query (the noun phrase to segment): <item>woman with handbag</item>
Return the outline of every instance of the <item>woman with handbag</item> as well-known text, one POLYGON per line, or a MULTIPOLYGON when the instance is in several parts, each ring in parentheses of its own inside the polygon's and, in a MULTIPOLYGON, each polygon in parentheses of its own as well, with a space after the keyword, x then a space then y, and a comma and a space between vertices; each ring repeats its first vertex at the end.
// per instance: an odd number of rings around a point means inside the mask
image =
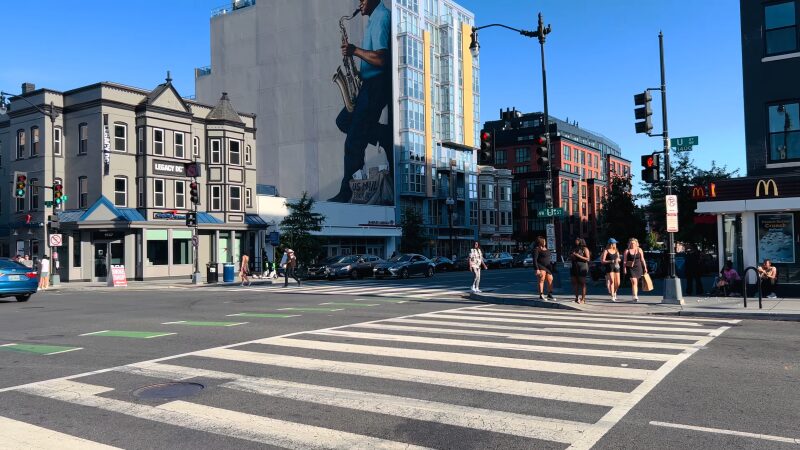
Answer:
POLYGON ((627 274, 630 278, 632 287, 633 301, 638 303, 638 282, 642 277, 643 275, 648 273, 647 267, 642 250, 640 249, 638 240, 635 238, 630 238, 628 242, 628 248, 625 252, 624 257, 623 274, 627 274))
POLYGON ((580 238, 575 238, 575 247, 570 255, 571 263, 570 273, 575 295, 575 303, 581 303, 585 304, 586 290, 586 278, 589 269, 588 264, 590 260, 590 252, 587 248, 584 239, 580 238))
POLYGON ((482 292, 479 288, 481 276, 481 269, 487 269, 479 243, 477 240, 474 244, 474 248, 470 250, 469 259, 469 264, 470 270, 473 274, 474 277, 471 291, 477 293, 482 292))

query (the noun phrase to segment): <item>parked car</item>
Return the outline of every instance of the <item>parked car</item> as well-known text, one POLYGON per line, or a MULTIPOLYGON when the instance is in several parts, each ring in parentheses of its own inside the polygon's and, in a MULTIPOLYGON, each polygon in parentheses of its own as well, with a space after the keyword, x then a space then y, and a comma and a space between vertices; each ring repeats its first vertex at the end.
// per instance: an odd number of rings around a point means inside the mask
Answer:
POLYGON ((487 266, 491 268, 495 268, 512 267, 513 262, 513 258, 510 253, 506 252, 498 252, 496 253, 488 254, 486 258, 486 262, 487 266))
POLYGON ((444 272, 451 271, 455 270, 455 264, 451 259, 444 257, 439 256, 432 259, 436 272, 444 272))
POLYGON ((513 262, 513 267, 524 267, 526 268, 534 266, 533 258, 531 253, 519 253, 515 258, 513 262))
POLYGON ((524 263, 525 253, 513 253, 511 254, 513 259, 512 263, 512 267, 523 267, 524 263))
MULTIPOLYGON (((646 259, 649 273, 654 277, 664 277, 668 275, 669 271, 669 255, 665 252, 646 251, 644 254, 646 259)), ((675 258, 676 276, 683 279, 685 276, 685 253, 676 253, 675 258)))
POLYGON ((29 300, 32 294, 37 293, 39 280, 38 273, 33 269, 9 259, 0 259, 0 297, 15 297, 18 302, 25 302, 29 300))
POLYGON ((454 262, 455 271, 456 270, 469 270, 469 257, 467 256, 461 256, 463 257, 458 257, 454 262))
POLYGON ((309 267, 309 274, 313 273, 315 278, 326 278, 333 280, 342 277, 346 277, 354 279, 362 278, 366 276, 372 276, 374 266, 383 260, 374 255, 362 254, 339 256, 325 259, 321 264, 309 267))
POLYGON ((375 277, 379 279, 386 277, 391 277, 408 278, 413 275, 423 275, 430 278, 435 272, 435 267, 434 262, 422 255, 409 253, 398 255, 385 262, 376 265, 373 271, 375 277))

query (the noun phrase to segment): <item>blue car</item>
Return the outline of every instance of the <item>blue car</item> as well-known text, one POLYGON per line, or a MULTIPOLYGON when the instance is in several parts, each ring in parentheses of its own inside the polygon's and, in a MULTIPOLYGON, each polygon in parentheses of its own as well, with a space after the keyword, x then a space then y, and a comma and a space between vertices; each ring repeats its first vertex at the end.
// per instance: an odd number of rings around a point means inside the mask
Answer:
POLYGON ((9 297, 14 296, 20 302, 28 301, 31 295, 37 292, 39 279, 38 273, 34 270, 14 261, 7 259, 0 259, 0 297, 9 297))

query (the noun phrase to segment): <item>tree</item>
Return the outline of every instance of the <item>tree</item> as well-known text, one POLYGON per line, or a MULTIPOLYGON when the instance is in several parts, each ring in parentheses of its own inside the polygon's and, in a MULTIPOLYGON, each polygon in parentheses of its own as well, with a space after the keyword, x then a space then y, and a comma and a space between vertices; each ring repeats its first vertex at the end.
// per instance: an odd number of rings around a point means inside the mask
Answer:
MULTIPOLYGON (((715 243, 717 238, 716 225, 696 224, 694 220, 697 200, 692 198, 692 191, 695 186, 704 187, 714 180, 725 179, 738 175, 738 169, 729 172, 726 166, 719 166, 713 160, 710 169, 705 170, 696 166, 688 151, 673 152, 672 165, 672 193, 678 197, 678 216, 679 230, 675 235, 676 242, 690 243, 697 244, 704 248, 715 243)), ((663 235, 666 231, 666 206, 664 201, 666 193, 666 182, 663 178, 659 183, 642 185, 645 193, 639 197, 649 200, 649 204, 644 207, 651 219, 650 223, 653 230, 663 235)))
POLYGON ((634 198, 631 192, 632 186, 630 176, 626 177, 615 176, 610 179, 607 190, 607 194, 603 200, 602 207, 599 217, 599 223, 601 242, 606 242, 610 238, 616 238, 620 243, 620 247, 624 247, 629 238, 636 237, 643 246, 646 242, 646 232, 642 212, 634 203, 634 198))
POLYGON ((401 218, 402 237, 401 244, 401 251, 405 253, 422 253, 427 238, 424 234, 423 223, 423 217, 417 210, 411 207, 406 207, 403 211, 401 218))
POLYGON ((282 232, 281 241, 281 247, 294 249, 300 264, 306 266, 322 252, 322 239, 310 233, 321 231, 326 218, 322 214, 313 212, 314 200, 308 196, 307 192, 303 192, 302 197, 295 202, 285 202, 290 213, 279 223, 282 232))

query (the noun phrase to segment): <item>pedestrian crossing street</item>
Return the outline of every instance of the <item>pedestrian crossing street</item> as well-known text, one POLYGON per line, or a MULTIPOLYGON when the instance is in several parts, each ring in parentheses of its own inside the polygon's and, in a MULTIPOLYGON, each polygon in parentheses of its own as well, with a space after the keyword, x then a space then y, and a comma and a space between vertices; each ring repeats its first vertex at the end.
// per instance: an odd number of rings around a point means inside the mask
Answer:
MULTIPOLYGON (((283 287, 283 280, 277 280, 271 285, 235 287, 245 291, 268 292, 296 294, 344 295, 361 296, 394 297, 401 297, 415 299, 437 298, 444 297, 460 297, 469 292, 469 287, 457 287, 438 284, 422 283, 410 283, 406 281, 388 282, 381 280, 359 280, 355 281, 345 280, 302 283, 299 287, 292 279, 288 287, 283 287)), ((205 288, 229 292, 231 287, 222 287, 218 288, 205 288)))
POLYGON ((399 317, 268 338, 4 389, 0 396, 15 394, 16 411, 0 411, 0 442, 11 443, 10 448, 168 448, 164 442, 133 438, 124 430, 145 423, 154 435, 173 435, 180 428, 197 442, 182 441, 186 448, 257 448, 267 446, 296 449, 321 448, 350 449, 493 448, 590 448, 677 366, 740 321, 734 320, 600 314, 494 305, 481 305, 399 317), (131 396, 135 388, 165 382, 195 382, 206 386, 198 395, 176 399, 147 400, 131 396), (54 416, 81 416, 79 421, 63 421, 54 416), (40 413, 25 416, 26 407, 40 413))

